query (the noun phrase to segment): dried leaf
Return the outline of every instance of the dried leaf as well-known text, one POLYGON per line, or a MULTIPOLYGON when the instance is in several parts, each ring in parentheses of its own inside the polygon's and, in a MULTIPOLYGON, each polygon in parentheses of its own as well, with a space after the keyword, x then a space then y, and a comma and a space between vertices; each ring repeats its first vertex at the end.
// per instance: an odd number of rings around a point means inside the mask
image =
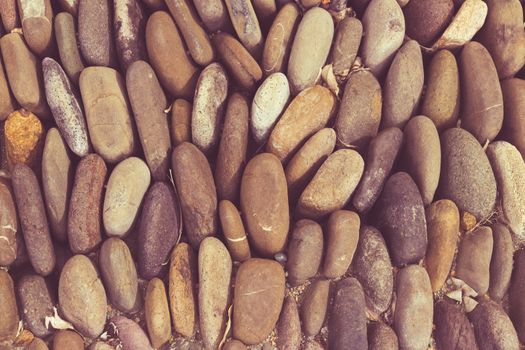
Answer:
POLYGON ((16 338, 14 342, 15 347, 16 346, 20 346, 21 347, 29 345, 33 340, 34 336, 29 330, 23 329, 16 338))
POLYGON ((332 64, 327 64, 329 65, 324 66, 321 73, 322 78, 324 82, 331 91, 337 96, 339 95, 339 87, 334 73, 332 64))
POLYGON ((448 292, 446 295, 447 297, 456 301, 457 302, 462 303, 462 300, 463 294, 460 288, 459 289, 448 292))
POLYGON ((46 316, 45 319, 45 324, 46 328, 50 328, 49 326, 53 327, 54 329, 63 330, 69 329, 74 330, 74 328, 72 324, 62 319, 58 314, 57 308, 53 306, 54 315, 50 317, 51 316, 46 316))
POLYGON ((463 300, 465 307, 466 312, 469 313, 477 306, 478 302, 472 298, 467 296, 466 295, 463 299, 463 300))
POLYGON ((451 23, 437 42, 433 45, 431 50, 448 49, 456 48, 462 46, 473 38, 476 33, 480 30, 484 23, 487 15, 488 9, 486 3, 481 0, 466 0, 463 3, 451 23))

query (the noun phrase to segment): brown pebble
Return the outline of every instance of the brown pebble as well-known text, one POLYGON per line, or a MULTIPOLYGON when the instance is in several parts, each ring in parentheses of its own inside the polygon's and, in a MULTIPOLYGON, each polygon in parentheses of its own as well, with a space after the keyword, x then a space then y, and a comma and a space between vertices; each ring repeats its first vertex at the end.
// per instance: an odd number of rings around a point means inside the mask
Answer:
POLYGON ((226 239, 226 244, 228 247, 233 260, 242 262, 250 258, 251 256, 249 245, 243 223, 238 210, 233 203, 227 200, 222 200, 219 204, 219 215, 223 233, 226 239))
POLYGON ((320 265, 323 252, 323 234, 321 226, 312 220, 304 219, 296 222, 292 234, 291 239, 288 245, 288 259, 286 267, 288 274, 288 282, 295 286, 303 283, 317 274, 320 265))
POLYGON ((4 121, 8 116, 12 112, 17 108, 17 103, 12 93, 8 83, 6 74, 4 70, 4 65, 2 61, 1 54, 0 56, 0 121, 4 121))
POLYGON ((513 269, 513 259, 514 247, 511 235, 508 229, 504 225, 497 223, 492 225, 493 241, 493 249, 490 266, 490 275, 489 294, 492 299, 496 301, 500 301, 506 293, 510 283, 513 269))
POLYGON ((176 99, 173 103, 171 107, 171 137, 173 146, 175 147, 184 142, 191 142, 191 118, 192 104, 184 99, 176 99))
POLYGON ((0 313, 2 316, 0 319, 0 341, 9 340, 13 340, 17 334, 17 332, 19 325, 19 317, 16 300, 13 281, 9 273, 3 270, 0 270, 0 300, 3 300, 0 304, 0 313))
POLYGON ((233 339, 231 339, 227 341, 222 348, 222 350, 247 350, 247 348, 241 341, 233 339))
POLYGON ((101 232, 101 213, 105 179, 107 171, 106 165, 101 157, 96 154, 91 154, 81 159, 77 167, 69 205, 68 222, 68 235, 69 245, 73 253, 86 253, 92 251, 102 241, 101 232))
POLYGON ((17 13, 17 0, 6 0, 0 2, 0 14, 3 26, 6 32, 9 32, 16 28, 20 28, 20 19, 17 13))
POLYGON ((446 28, 452 19, 454 12, 454 4, 453 0, 422 0, 409 2, 403 9, 406 21, 406 33, 409 37, 418 41, 422 46, 429 47, 434 43, 446 28))
POLYGON ((236 33, 243 45, 250 53, 254 58, 258 60, 262 51, 264 43, 264 38, 261 31, 258 17, 255 11, 253 1, 245 0, 225 0, 226 6, 229 12, 230 18, 236 33))
POLYGON ((397 336, 393 329, 386 324, 380 321, 375 322, 368 323, 368 342, 369 350, 395 350, 399 349, 398 341, 397 336))
POLYGON ((32 342, 27 346, 26 350, 49 350, 49 349, 47 345, 42 339, 38 338, 34 338, 32 342))
POLYGON ((17 257, 17 236, 22 235, 18 230, 17 214, 12 190, 8 184, 8 182, 0 178, 0 206, 2 209, 0 212, 0 266, 8 266, 12 264, 17 257))
POLYGON ((44 338, 53 333, 52 330, 47 328, 45 322, 45 317, 53 317, 53 309, 54 303, 52 296, 45 279, 41 276, 37 275, 25 275, 17 282, 17 292, 24 320, 28 329, 36 336, 44 338))
MULTIPOLYGON (((335 75, 341 77, 346 77, 349 73, 355 61, 361 41, 363 32, 362 22, 355 17, 345 17, 337 26, 336 34, 334 39, 332 51, 333 69, 335 75)), ((346 8, 346 3, 344 7, 346 8)))
POLYGON ((285 298, 278 323, 276 328, 277 334, 277 345, 279 349, 287 350, 298 349, 301 343, 301 325, 297 303, 293 296, 289 295, 285 298))
POLYGON ((48 56, 53 53, 54 45, 53 20, 53 12, 51 0, 45 0, 36 2, 32 0, 18 0, 18 8, 25 40, 32 51, 39 56, 48 56))
POLYGON ((45 135, 45 131, 41 122, 36 115, 24 109, 20 109, 11 113, 6 120, 4 127, 4 134, 7 159, 10 169, 17 163, 22 163, 27 165, 36 170, 41 158, 45 135))
POLYGON ((314 336, 319 333, 324 323, 329 302, 330 280, 317 280, 307 287, 301 305, 301 316, 303 331, 306 336, 314 336))
POLYGON ((478 349, 473 328, 468 319, 462 305, 457 305, 454 301, 443 298, 435 304, 434 308, 435 308, 434 318, 435 328, 434 338, 439 349, 478 349))
POLYGON ((76 84, 78 84, 81 71, 85 68, 79 51, 76 35, 75 19, 70 13, 62 12, 54 18, 54 28, 61 64, 68 77, 76 84))
POLYGON ((165 288, 163 281, 158 278, 153 278, 148 284, 145 296, 144 313, 145 313, 146 323, 151 343, 154 348, 160 348, 167 342, 168 342, 171 336, 171 326, 170 313, 165 288))
POLYGON ((84 350, 84 342, 81 336, 77 333, 73 331, 69 330, 60 330, 53 336, 53 350, 84 350))

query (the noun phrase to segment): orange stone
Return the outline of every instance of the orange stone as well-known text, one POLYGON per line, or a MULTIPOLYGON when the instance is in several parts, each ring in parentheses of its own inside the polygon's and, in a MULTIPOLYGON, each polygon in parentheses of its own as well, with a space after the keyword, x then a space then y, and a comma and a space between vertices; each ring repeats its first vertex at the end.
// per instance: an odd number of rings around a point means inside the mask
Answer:
POLYGON ((6 120, 4 130, 4 138, 8 165, 10 169, 17 163, 23 163, 33 168, 38 165, 38 161, 41 155, 45 131, 42 124, 36 115, 24 109, 20 109, 11 113, 6 120))

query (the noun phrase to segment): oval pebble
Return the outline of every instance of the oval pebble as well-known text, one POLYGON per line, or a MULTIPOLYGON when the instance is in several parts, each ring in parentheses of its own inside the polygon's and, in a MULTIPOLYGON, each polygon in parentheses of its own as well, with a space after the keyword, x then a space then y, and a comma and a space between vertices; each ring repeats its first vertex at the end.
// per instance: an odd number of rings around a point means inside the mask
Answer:
POLYGON ((113 24, 117 56, 122 67, 127 70, 133 62, 146 59, 147 55, 145 40, 145 34, 146 18, 139 0, 114 0, 113 5, 113 24))
POLYGON ((223 31, 228 29, 231 25, 229 21, 229 17, 227 9, 223 1, 219 0, 194 0, 193 3, 197 12, 201 18, 202 22, 208 30, 209 32, 213 33, 219 30, 223 31))
POLYGON ((393 329, 384 323, 380 321, 376 322, 368 323, 368 344, 370 350, 396 350, 399 348, 397 336, 393 329))
POLYGON ((292 286, 300 285, 316 275, 320 265, 323 252, 323 232, 321 226, 313 220, 304 219, 296 222, 292 232, 291 239, 288 245, 288 258, 286 267, 288 274, 288 281, 292 286))
POLYGON ((53 25, 53 12, 51 0, 18 0, 18 11, 20 15, 22 28, 26 42, 32 51, 39 56, 48 55, 52 53, 54 44, 53 25))
POLYGON ((191 142, 191 122, 192 104, 184 99, 176 99, 171 106, 171 130, 172 142, 173 146, 177 146, 183 142, 191 142))
POLYGON ((53 309, 54 301, 44 278, 38 275, 25 275, 17 282, 17 292, 20 303, 23 318, 28 328, 35 336, 45 338, 53 332, 46 327, 45 321, 46 317, 53 317, 53 309))
POLYGON ((79 334, 74 331, 68 330, 60 330, 53 336, 53 350, 84 350, 84 340, 79 334))
POLYGON ((226 245, 228 246, 230 254, 233 260, 242 262, 249 259, 251 256, 248 240, 240 214, 238 210, 233 203, 227 200, 222 200, 219 204, 219 213, 222 230, 226 240, 226 245))
POLYGON ((17 237, 21 234, 17 234, 18 228, 17 214, 13 194, 11 189, 6 181, 0 179, 0 206, 2 209, 0 212, 0 266, 9 266, 17 259, 17 237))
POLYGON ((234 29, 243 45, 250 53, 254 58, 258 59, 261 54, 263 48, 264 40, 261 30, 258 17, 257 16, 252 1, 244 0, 224 0, 234 29))
POLYGON ((17 103, 13 95, 9 86, 6 74, 4 70, 4 65, 0 56, 0 121, 4 121, 12 111, 14 111, 17 107, 17 103))
POLYGON ((171 334, 171 326, 170 313, 165 288, 163 281, 158 278, 153 278, 148 283, 145 296, 144 310, 146 323, 152 346, 155 348, 160 348, 169 341, 171 334))
POLYGON ((446 28, 452 19, 454 12, 454 4, 453 0, 425 0, 409 2, 403 9, 406 21, 406 34, 411 38, 418 41, 422 46, 429 47, 434 43, 446 28))
POLYGON ((0 310, 2 317, 0 320, 0 341, 12 340, 16 337, 20 320, 18 312, 13 280, 7 271, 0 270, 0 295, 2 302, 0 305, 0 310))
POLYGON ((308 286, 304 293, 303 299, 301 305, 301 317, 304 334, 308 337, 317 335, 320 331, 324 323, 329 303, 330 281, 328 280, 317 280, 308 286))
POLYGON ((79 51, 76 33, 76 28, 75 19, 72 14, 65 12, 61 12, 56 15, 54 19, 54 30, 61 64, 68 76, 77 86, 81 72, 85 67, 79 51))
POLYGON ((462 306, 444 298, 435 304, 434 323, 435 321, 435 338, 438 348, 447 349, 478 349, 473 327, 472 327, 462 306))
POLYGON ((116 332, 117 337, 122 347, 122 350, 154 350, 150 343, 146 334, 142 328, 134 321, 123 316, 113 316, 109 321, 114 328, 116 332))
POLYGON ((514 247, 511 235, 508 229, 504 225, 497 223, 491 226, 493 235, 493 248, 490 266, 490 273, 489 296, 495 301, 501 301, 506 293, 510 284, 513 267, 513 261, 514 247))
POLYGON ((519 150, 523 158, 525 158, 525 122, 521 117, 525 110, 525 80, 515 78, 502 81, 501 84, 504 101, 504 139, 508 141, 519 150))
POLYGON ((292 295, 288 295, 284 300, 284 302, 276 329, 277 337, 277 345, 279 349, 299 349, 301 342, 301 323, 297 303, 292 295))
POLYGON ((332 54, 334 75, 342 77, 346 77, 350 71, 355 61, 362 38, 363 28, 361 21, 355 17, 345 17, 338 25, 333 43, 332 54))

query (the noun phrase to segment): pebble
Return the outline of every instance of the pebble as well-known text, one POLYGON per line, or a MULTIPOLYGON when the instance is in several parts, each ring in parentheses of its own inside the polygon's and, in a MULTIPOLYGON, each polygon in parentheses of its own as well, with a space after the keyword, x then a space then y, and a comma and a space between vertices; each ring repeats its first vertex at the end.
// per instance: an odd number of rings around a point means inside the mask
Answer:
POLYGON ((363 173, 364 167, 364 162, 361 156, 356 151, 348 149, 342 149, 331 154, 321 166, 313 178, 302 193, 298 201, 297 208, 297 212, 298 216, 316 219, 320 218, 336 210, 342 209, 348 202, 359 182, 363 173))
POLYGON ((276 155, 282 163, 287 161, 306 139, 320 130, 325 127, 328 122, 335 113, 337 102, 335 96, 326 88, 318 84, 303 91, 292 100, 275 126, 270 135, 266 148, 267 151, 276 155))
POLYGON ((368 324, 368 345, 370 350, 396 350, 399 348, 397 336, 393 329, 386 324, 380 321, 376 321, 368 324))
POLYGON ((144 308, 146 323, 152 346, 155 348, 160 348, 170 340, 171 336, 171 326, 170 313, 164 283, 158 278, 153 278, 149 282, 146 290, 144 308))
POLYGON ((225 350, 247 350, 247 348, 243 343, 238 340, 232 339, 231 339, 225 343, 222 349, 225 350))
POLYGON ((87 253, 94 250, 102 241, 101 233, 102 201, 105 181, 107 169, 103 159, 97 154, 91 154, 81 159, 77 167, 74 180, 69 204, 68 221, 67 228, 69 245, 73 253, 87 253))
POLYGON ((116 47, 116 51, 120 64, 124 70, 128 70, 131 64, 139 60, 146 60, 147 54, 145 40, 145 32, 146 20, 145 15, 139 0, 114 0, 113 5, 113 23, 116 47))
POLYGON ((326 252, 324 257, 323 270, 323 275, 327 278, 334 279, 343 276, 347 271, 353 259, 357 246, 359 238, 360 222, 359 216, 354 212, 346 210, 339 210, 332 213, 329 217, 327 225, 326 246, 326 252))
POLYGON ((320 332, 325 320, 329 303, 330 281, 328 280, 317 280, 307 287, 301 305, 301 317, 304 334, 308 337, 315 336, 320 332))
POLYGON ((84 350, 84 341, 82 337, 77 333, 73 331, 69 330, 60 330, 53 336, 53 350, 84 350))
POLYGON ((328 336, 328 345, 330 349, 337 350, 349 350, 368 349, 365 303, 365 299, 362 287, 358 281, 354 278, 348 277, 337 282, 333 301, 330 311, 330 317, 328 327, 329 331, 328 336))
POLYGON ((251 246, 262 255, 269 257, 284 250, 287 239, 290 223, 287 186, 283 168, 278 158, 271 153, 260 153, 249 161, 244 171, 241 183, 240 196, 240 206, 245 222, 245 226, 249 236, 251 246))
POLYGON ((411 177, 406 172, 398 172, 390 177, 387 182, 377 204, 377 223, 378 227, 384 235, 389 247, 393 262, 395 266, 400 266, 410 264, 417 263, 425 256, 427 245, 427 230, 423 202, 417 186, 411 177))
POLYGON ((87 65, 94 66, 100 66, 115 67, 117 63, 115 45, 112 24, 112 11, 110 0, 79 0, 78 15, 78 32, 79 44, 82 55, 87 65))
MULTIPOLYGON (((199 290, 198 293, 199 317, 200 332, 205 348, 217 348, 222 339, 228 317, 228 311, 230 296, 230 282, 232 271, 232 261, 227 249, 221 241, 214 237, 206 237, 199 246, 198 261, 199 290)), ((239 289, 241 272, 237 272, 236 285, 239 289)), ((236 336, 234 331, 234 336, 240 340, 244 340, 236 336)), ((235 310, 239 311, 236 306, 235 310)))
POLYGON ((396 51, 401 47, 405 34, 405 21, 403 13, 399 5, 396 0, 371 0, 366 8, 362 18, 364 36, 361 45, 361 56, 366 67, 368 67, 376 77, 382 76, 390 64, 396 51))
POLYGON ((409 40, 397 52, 390 66, 384 83, 382 115, 381 114, 382 128, 393 127, 403 128, 409 120, 417 111, 424 84, 424 71, 422 54, 419 44, 414 40, 409 40))
POLYGON ((429 47, 434 43, 446 28, 451 21, 454 14, 454 0, 440 0, 438 1, 430 0, 409 2, 403 9, 406 21, 406 34, 411 38, 418 41, 422 46, 429 47))
POLYGON ((474 332, 474 330, 467 317, 462 305, 459 305, 445 298, 435 303, 435 312, 434 317, 435 327, 435 331, 434 335, 438 348, 447 349, 478 349, 474 332))
POLYGON ((220 128, 223 121, 224 109, 228 93, 228 78, 224 69, 219 63, 212 63, 205 68, 201 73, 197 82, 194 98, 191 120, 191 124, 192 142, 202 151, 208 155, 216 146, 220 137, 220 128))
POLYGON ((456 260, 456 276, 464 281, 478 293, 483 295, 488 291, 490 279, 490 265, 493 248, 493 239, 491 227, 481 226, 472 232, 464 234, 461 239, 456 260))
POLYGON ((238 210, 233 203, 227 200, 222 200, 219 204, 219 215, 223 234, 224 234, 229 251, 233 261, 243 262, 249 259, 251 255, 247 237, 241 217, 238 210))
POLYGON ((256 13, 253 5, 251 1, 243 0, 226 0, 225 2, 233 26, 240 40, 253 57, 257 59, 260 57, 264 44, 264 40, 256 13))
POLYGON ((365 294, 366 304, 368 312, 372 314, 382 314, 389 308, 393 296, 394 280, 392 265, 387 247, 382 235, 377 229, 371 226, 365 226, 361 228, 359 235, 359 241, 351 267, 351 271, 362 286, 365 294))
POLYGON ((50 335, 53 332, 45 326, 45 317, 53 317, 53 310, 54 302, 53 298, 45 279, 38 275, 25 275, 17 282, 17 293, 23 318, 27 327, 35 336, 44 338, 50 335))
POLYGON ((172 153, 172 165, 173 177, 180 203, 186 236, 193 247, 197 248, 202 240, 209 236, 214 236, 217 234, 219 223, 217 212, 217 194, 213 176, 208 161, 205 156, 195 145, 186 142, 177 146, 172 153))
MULTIPOLYGON (((355 17, 345 17, 338 25, 333 43, 332 55, 334 75, 342 77, 346 77, 350 71, 355 61, 361 41, 363 33, 363 27, 361 21, 355 17)), ((346 3, 344 7, 346 8, 346 3)))
POLYGON ((316 275, 319 269, 323 252, 323 232, 321 226, 313 220, 304 219, 296 222, 293 229, 290 241, 288 245, 288 258, 286 267, 288 274, 288 281, 291 285, 296 286, 302 284, 316 275))
POLYGON ((509 317, 500 305, 488 299, 480 302, 468 316, 474 328, 477 342, 480 350, 498 349, 513 350, 521 349, 516 331, 509 317))
POLYGON ((113 170, 106 185, 105 197, 103 207, 103 220, 105 231, 108 236, 124 237, 131 230, 139 214, 140 207, 145 194, 150 184, 150 172, 145 162, 139 158, 135 157, 130 157, 117 164, 113 170))
POLYGON ((214 33, 220 30, 224 31, 231 27, 231 24, 229 20, 229 16, 225 4, 220 0, 194 0, 193 4, 202 21, 202 22, 209 32, 214 33))
POLYGON ((0 212, 0 266, 4 266, 6 267, 12 264, 17 258, 17 236, 21 236, 19 232, 17 235, 18 229, 18 224, 16 208, 12 191, 7 181, 0 179, 0 206, 2 209, 0 212))
POLYGON ((246 162, 249 128, 249 113, 248 100, 244 96, 239 93, 233 93, 228 100, 223 128, 221 133, 215 171, 215 180, 217 188, 218 199, 222 199, 238 202, 240 185, 242 174, 246 162))
POLYGON ((394 328, 398 337, 400 349, 427 349, 431 336, 433 325, 433 296, 430 281, 427 273, 425 269, 417 265, 409 265, 399 270, 396 277, 396 306, 394 316, 394 328))
POLYGON ((54 19, 54 31, 56 39, 60 61, 64 70, 72 82, 76 85, 78 85, 81 72, 85 67, 80 53, 76 35, 76 28, 75 19, 71 13, 65 12, 61 12, 56 15, 54 19))
POLYGON ((138 287, 138 282, 137 273, 134 260, 128 247, 125 242, 120 239, 115 237, 111 237, 104 241, 99 252, 99 269, 106 287, 109 299, 112 305, 123 312, 129 313, 137 311, 141 305, 141 296, 138 287))
POLYGON ((278 119, 281 115, 287 103, 290 96, 290 90, 287 78, 283 73, 277 72, 268 76, 258 88, 253 99, 250 117, 250 125, 253 137, 256 142, 260 144, 265 142, 278 119))
POLYGON ((175 195, 171 186, 164 182, 155 182, 148 190, 144 198, 138 231, 138 252, 137 256, 139 275, 145 279, 149 279, 160 276, 167 270, 166 263, 169 258, 172 249, 179 239, 180 221, 178 204, 175 195))
POLYGON ((11 173, 13 190, 25 244, 31 265, 36 273, 42 276, 47 276, 54 270, 56 259, 52 240, 46 215, 44 203, 38 180, 34 172, 28 166, 18 162, 13 168, 11 173))
POLYGON ((324 65, 329 54, 334 34, 334 24, 329 12, 319 7, 316 7, 306 11, 300 22, 292 44, 288 65, 287 74, 290 81, 290 86, 293 93, 297 94, 309 87, 314 86, 319 78, 321 69, 324 65))
POLYGON ((142 328, 134 321, 123 316, 113 316, 109 321, 116 333, 118 339, 120 343, 122 350, 154 350, 150 343, 146 334, 142 328))
POLYGON ((417 116, 410 119, 404 130, 405 146, 405 157, 409 171, 419 188, 424 205, 427 206, 432 203, 436 191, 439 183, 441 167, 441 152, 439 134, 432 120, 425 116, 417 116))
POLYGON ((146 43, 149 60, 164 88, 172 95, 177 98, 193 98, 193 95, 199 72, 197 67, 192 62, 190 56, 186 53, 186 49, 179 32, 171 16, 166 11, 158 11, 150 15, 146 27, 146 43))
POLYGON ((459 212, 457 207, 451 200, 443 199, 433 203, 427 207, 426 213, 428 244, 424 262, 432 287, 432 292, 437 292, 443 287, 451 269, 457 246, 459 231, 459 212))
POLYGON ((196 303, 197 299, 196 284, 198 280, 197 271, 197 257, 189 244, 185 243, 179 243, 171 253, 168 278, 169 302, 174 330, 178 333, 185 337, 192 337, 195 332, 195 327, 197 319, 197 307, 196 303))
POLYGON ((518 149, 523 157, 525 158, 525 124, 521 117, 521 116, 525 110, 525 100, 524 96, 525 88, 525 80, 515 78, 502 81, 501 84, 504 101, 504 115, 505 117, 503 122, 504 126, 504 139, 508 141, 518 149))
POLYGON ((54 48, 53 17, 53 12, 51 0, 18 0, 18 10, 20 17, 25 40, 30 49, 38 56, 44 56, 52 54, 54 48))
POLYGON ((277 333, 277 346, 279 349, 288 350, 297 349, 300 347, 302 334, 301 333, 301 323, 297 303, 292 295, 288 295, 284 300, 284 302, 276 329, 277 333))
POLYGON ((377 135, 381 119, 382 99, 382 93, 380 84, 371 72, 366 70, 359 70, 349 74, 344 90, 344 92, 334 127, 337 133, 338 143, 345 147, 354 147, 361 152, 365 152, 371 140, 377 135))
POLYGON ((85 255, 75 255, 66 262, 60 276, 58 287, 58 297, 60 310, 63 317, 68 321, 83 335, 88 338, 96 338, 102 333, 106 321, 107 303, 104 287, 92 262, 85 255))
POLYGON ((525 163, 520 153, 516 147, 509 143, 504 141, 496 141, 489 145, 486 152, 490 162, 496 178, 498 191, 503 211, 504 221, 508 223, 509 227, 515 236, 517 241, 521 241, 525 240, 525 193, 520 189, 525 180, 525 163))
POLYGON ((234 292, 233 307, 233 322, 232 326, 234 338, 238 339, 248 345, 253 345, 262 342, 272 331, 277 323, 284 299, 285 293, 285 274, 283 269, 280 264, 272 260, 254 258, 248 260, 241 265, 237 272, 234 292))
POLYGON ((13 281, 9 273, 3 270, 0 270, 0 297, 2 301, 0 304, 0 310, 2 317, 0 320, 0 341, 12 340, 16 337, 20 319, 18 312, 13 281))
POLYGON ((461 212, 465 211, 471 213, 479 220, 489 217, 491 214, 495 205, 496 197, 496 181, 487 156, 472 134, 463 129, 453 128, 446 131, 441 135, 442 157, 442 167, 439 191, 442 197, 452 200, 458 207, 461 212))
POLYGON ((126 72, 126 82, 127 90, 137 129, 139 138, 144 154, 145 159, 151 172, 153 179, 159 181, 165 181, 168 175, 170 162, 170 152, 171 148, 170 131, 166 114, 165 109, 168 103, 165 95, 153 69, 147 62, 139 60, 132 63, 128 68, 126 72))
POLYGON ((379 197, 383 189, 384 185, 392 170, 401 148, 403 141, 403 134, 401 130, 397 128, 388 128, 383 130, 375 137, 371 141, 368 148, 367 153, 364 172, 360 182, 355 191, 352 203, 359 213, 364 213, 369 212, 379 197))
POLYGON ((17 103, 11 91, 4 68, 4 65, 0 55, 0 121, 4 121, 12 111, 14 111, 17 107, 17 103))
POLYGON ((20 19, 17 13, 17 0, 7 0, 0 3, 0 14, 4 30, 7 32, 9 32, 16 28, 20 28, 20 19))
POLYGON ((513 261, 514 247, 511 235, 508 229, 503 224, 497 223, 492 225, 493 241, 493 248, 490 266, 490 272, 489 295, 495 301, 501 301, 506 293, 510 284, 513 267, 513 261))
POLYGON ((175 99, 171 107, 171 138, 173 146, 177 146, 184 142, 191 142, 191 122, 192 104, 184 99, 175 99))
POLYGON ((80 157, 86 156, 89 151, 89 141, 87 131, 86 122, 82 111, 82 107, 77 97, 75 90, 66 74, 58 62, 51 58, 47 57, 42 61, 43 76, 44 78, 46 98, 58 128, 63 136, 65 141, 73 153, 80 157))

